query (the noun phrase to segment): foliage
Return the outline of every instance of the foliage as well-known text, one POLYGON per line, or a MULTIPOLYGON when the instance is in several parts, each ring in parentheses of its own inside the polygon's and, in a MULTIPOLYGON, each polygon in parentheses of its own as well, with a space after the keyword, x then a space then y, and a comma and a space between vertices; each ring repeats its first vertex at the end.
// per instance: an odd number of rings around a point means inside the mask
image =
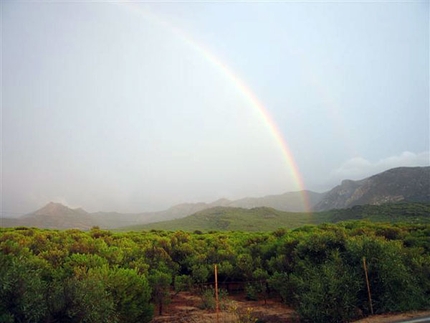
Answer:
MULTIPOLYGON (((216 310, 216 298, 215 289, 211 286, 202 289, 201 294, 202 305, 200 306, 204 309, 216 310)), ((218 296, 219 308, 222 309, 227 309, 228 305, 227 299, 228 293, 227 291, 223 289, 219 289, 218 292, 218 296)))
POLYGON ((291 277, 295 285, 297 297, 297 309, 303 320, 311 322, 343 322, 347 321, 354 316, 357 302, 357 292, 360 290, 359 281, 356 276, 354 269, 347 266, 340 257, 339 252, 335 251, 330 257, 330 261, 325 261, 324 263, 313 266, 303 266, 302 276, 295 272, 291 277))
POLYGON ((177 275, 175 278, 174 284, 174 288, 177 293, 181 291, 189 291, 192 287, 193 284, 192 277, 187 275, 177 275))
POLYGON ((42 271, 32 264, 33 258, 27 262, 23 262, 21 257, 14 258, 10 255, 0 254, 0 316, 1 322, 24 322, 39 321, 47 310, 46 305, 43 300, 44 297, 45 283, 42 278, 42 271))
POLYGON ((331 215, 331 222, 336 222, 352 220, 365 220, 377 222, 404 223, 415 223, 417 224, 430 223, 430 203, 387 203, 389 204, 375 205, 358 205, 351 208, 335 210, 330 211, 331 215))
MULTIPOLYGON (((372 297, 373 310, 378 313, 430 308, 430 224, 396 224, 349 221, 335 224, 307 225, 295 229, 277 228, 275 232, 214 231, 205 233, 178 231, 109 232, 95 228, 88 232, 73 230, 60 231, 29 228, 0 228, 0 322, 150 322, 155 304, 160 312, 168 304, 172 287, 178 292, 193 287, 211 286, 214 282, 213 264, 218 264, 218 281, 221 288, 245 288, 249 299, 266 299, 270 297, 281 297, 283 301, 296 309, 303 321, 318 322, 345 322, 370 312, 363 262, 365 256, 372 297)), ((202 295, 204 307, 214 308, 214 290, 207 287, 202 295)), ((405 212, 420 211, 421 205, 405 207, 405 212)))
POLYGON ((169 302, 169 291, 172 280, 172 276, 168 273, 163 272, 158 270, 153 270, 149 278, 152 288, 152 295, 153 299, 158 306, 159 311, 159 315, 162 315, 163 306, 169 302))
POLYGON ((116 314, 120 322, 147 322, 151 320, 153 312, 153 308, 149 303, 151 296, 151 289, 147 278, 143 275, 139 275, 136 269, 115 268, 107 271, 107 275, 104 277, 106 280, 106 289, 112 297, 114 301, 115 309, 116 314))
POLYGON ((229 306, 229 312, 235 315, 236 318, 238 323, 254 323, 258 322, 258 319, 253 316, 253 308, 249 307, 244 310, 240 310, 235 304, 233 304, 229 306))
POLYGON ((49 316, 53 321, 68 322, 117 322, 114 311, 114 305, 113 300, 104 287, 102 281, 98 280, 93 277, 88 277, 81 276, 79 277, 72 277, 62 280, 57 280, 50 285, 47 296, 47 302, 49 310, 49 316))

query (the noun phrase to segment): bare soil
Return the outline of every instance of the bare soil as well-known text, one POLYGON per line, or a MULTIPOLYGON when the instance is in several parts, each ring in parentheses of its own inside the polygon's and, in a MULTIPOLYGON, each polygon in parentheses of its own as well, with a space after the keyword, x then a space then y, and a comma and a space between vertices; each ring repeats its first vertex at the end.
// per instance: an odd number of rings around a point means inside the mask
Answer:
POLYGON ((286 306, 277 300, 270 299, 266 301, 247 301, 243 295, 233 296, 229 295, 227 300, 222 300, 218 314, 214 310, 202 308, 203 303, 202 299, 198 295, 187 292, 181 292, 175 295, 172 295, 170 304, 164 306, 163 315, 158 316, 158 309, 155 309, 156 314, 150 323, 166 323, 170 322, 181 323, 212 323, 216 322, 223 323, 235 323, 239 322, 254 323, 258 319, 266 322, 277 323, 294 323, 298 322, 296 313, 290 308, 286 306))
MULTIPOLYGON (((264 322, 277 323, 299 323, 298 315, 294 310, 286 306, 276 299, 272 299, 257 301, 249 301, 245 299, 244 295, 229 295, 227 300, 223 300, 220 306, 221 308, 217 314, 215 310, 208 309, 204 309, 202 298, 195 294, 188 292, 181 292, 177 294, 172 294, 170 304, 164 305, 163 311, 163 315, 158 316, 158 309, 155 309, 155 315, 151 323, 216 323, 235 323, 239 322, 248 323, 255 323, 258 319, 264 322)), ((430 311, 422 311, 399 314, 391 314, 375 315, 355 321, 355 323, 383 323, 394 322, 424 316, 430 315, 430 311)))

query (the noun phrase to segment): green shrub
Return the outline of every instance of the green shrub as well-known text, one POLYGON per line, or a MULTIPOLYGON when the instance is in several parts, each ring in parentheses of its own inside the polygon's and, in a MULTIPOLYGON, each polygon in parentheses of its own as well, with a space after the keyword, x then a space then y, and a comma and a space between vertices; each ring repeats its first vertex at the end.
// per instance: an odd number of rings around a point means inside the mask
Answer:
POLYGON ((176 275, 174 282, 174 286, 175 290, 177 293, 181 291, 189 291, 192 287, 193 282, 191 277, 187 275, 178 275, 177 277, 176 275))
MULTIPOLYGON (((215 310, 216 308, 216 300, 215 289, 211 286, 208 288, 206 288, 202 291, 201 296, 202 303, 201 306, 202 309, 206 309, 215 310)), ((218 294, 219 308, 222 309, 226 309, 227 307, 227 298, 228 294, 226 290, 222 289, 219 289, 218 294)))
POLYGON ((291 276, 292 284, 296 289, 297 310, 303 320, 307 322, 344 322, 349 321, 356 316, 356 312, 357 294, 360 288, 360 285, 355 271, 344 264, 339 256, 339 254, 335 252, 330 260, 320 265, 303 268, 303 274, 296 273, 291 276))

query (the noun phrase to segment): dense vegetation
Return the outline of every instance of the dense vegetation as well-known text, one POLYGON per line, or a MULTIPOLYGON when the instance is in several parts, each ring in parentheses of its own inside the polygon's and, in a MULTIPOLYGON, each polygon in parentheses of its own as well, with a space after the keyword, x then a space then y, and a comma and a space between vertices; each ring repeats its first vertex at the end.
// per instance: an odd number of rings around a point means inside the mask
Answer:
POLYGON ((406 223, 430 223, 430 203, 392 203, 381 205, 359 205, 346 209, 338 209, 327 211, 310 213, 298 212, 286 212, 267 207, 258 207, 250 209, 231 207, 216 207, 200 211, 184 218, 168 221, 128 227, 121 229, 122 231, 139 230, 169 230, 174 231, 178 230, 189 231, 199 230, 204 231, 216 230, 219 231, 252 231, 256 232, 267 231, 273 231, 280 227, 284 227, 290 229, 299 227, 310 224, 316 225, 324 223, 333 223, 351 220, 365 220, 370 221, 395 223, 399 222, 406 223))
POLYGON ((213 265, 218 263, 218 279, 226 290, 230 283, 244 287, 248 299, 264 299, 268 297, 278 297, 295 308, 304 322, 343 322, 371 313, 362 261, 365 256, 372 297, 373 310, 377 313, 430 308, 430 224, 387 224, 355 221, 315 226, 305 226, 292 230, 280 229, 270 232, 212 232, 156 231, 116 233, 95 228, 87 232, 76 230, 44 230, 33 228, 0 228, 0 322, 150 322, 155 307, 161 312, 171 289, 178 291, 191 288, 203 288, 214 281, 213 265))
POLYGON ((175 231, 179 230, 188 231, 193 231, 197 230, 204 231, 245 231, 250 232, 273 231, 280 227, 293 228, 309 224, 318 224, 329 221, 330 216, 322 212, 317 214, 298 212, 286 212, 267 207, 258 207, 250 209, 233 207, 215 207, 200 211, 183 218, 172 220, 133 226, 116 229, 122 231, 158 230, 175 231))

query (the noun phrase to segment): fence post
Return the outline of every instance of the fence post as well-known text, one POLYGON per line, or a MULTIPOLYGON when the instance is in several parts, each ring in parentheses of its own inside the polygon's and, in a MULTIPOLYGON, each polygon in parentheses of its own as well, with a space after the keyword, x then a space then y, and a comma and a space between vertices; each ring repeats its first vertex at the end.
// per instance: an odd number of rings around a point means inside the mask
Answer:
POLYGON ((214 267, 215 275, 215 289, 216 307, 216 322, 219 323, 219 304, 218 291, 218 287, 217 270, 217 266, 215 263, 214 267))
POLYGON ((368 273, 366 264, 366 260, 364 256, 363 258, 363 265, 365 273, 366 282, 368 294, 369 302, 371 313, 373 316, 373 309, 371 295, 370 286, 368 277, 368 273))

